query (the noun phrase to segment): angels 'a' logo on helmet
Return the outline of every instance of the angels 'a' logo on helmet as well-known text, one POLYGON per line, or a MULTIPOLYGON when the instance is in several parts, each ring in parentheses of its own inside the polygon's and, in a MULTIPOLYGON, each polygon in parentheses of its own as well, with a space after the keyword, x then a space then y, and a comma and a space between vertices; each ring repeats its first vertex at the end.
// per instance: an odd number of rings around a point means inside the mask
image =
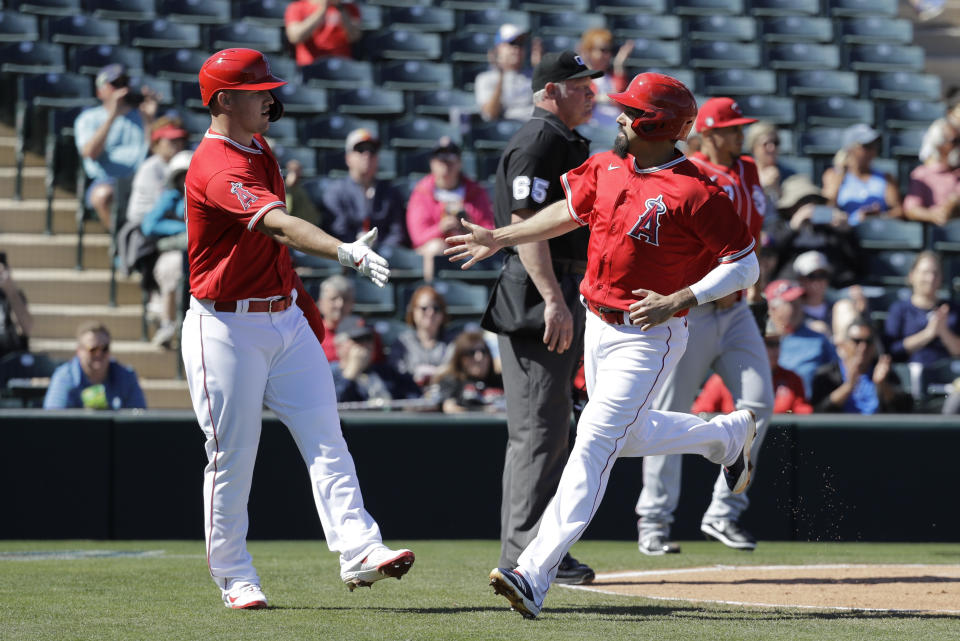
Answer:
POLYGON ((236 195, 244 211, 246 211, 259 197, 252 193, 239 182, 231 182, 231 193, 236 195))
POLYGON ((650 198, 645 201, 645 211, 641 214, 636 223, 630 230, 627 235, 655 246, 659 246, 659 241, 658 237, 660 224, 659 220, 660 216, 666 213, 666 207, 663 201, 662 193, 655 198, 650 198))

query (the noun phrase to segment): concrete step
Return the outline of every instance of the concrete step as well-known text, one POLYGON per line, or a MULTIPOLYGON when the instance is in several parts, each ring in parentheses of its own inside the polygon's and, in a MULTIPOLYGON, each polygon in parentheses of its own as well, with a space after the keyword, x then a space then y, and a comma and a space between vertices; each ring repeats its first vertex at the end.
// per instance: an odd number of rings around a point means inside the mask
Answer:
MULTIPOLYGON (((11 131, 11 135, 0 135, 0 166, 7 167, 15 167, 16 163, 15 149, 16 141, 15 135, 11 131)), ((36 153, 30 152, 26 152, 23 165, 33 167, 45 167, 45 161, 44 157, 36 153)))
POLYGON ((193 409, 186 380, 166 379, 141 379, 140 383, 145 395, 148 409, 193 409))
MULTIPOLYGON (((179 351, 166 350, 154 346, 148 342, 112 339, 110 351, 113 358, 119 362, 134 369, 140 378, 155 379, 172 379, 176 377, 178 369, 179 351)), ((76 354, 76 340, 73 336, 69 338, 52 338, 31 340, 30 347, 32 351, 46 353, 55 360, 66 361, 76 354)))
MULTIPOLYGON (((46 198, 45 180, 46 174, 46 167, 25 167, 22 176, 22 198, 46 198)), ((0 166, 0 198, 12 198, 15 191, 15 184, 16 170, 15 166, 0 166)), ((69 196, 69 192, 61 188, 55 191, 55 195, 62 197, 69 196)))
MULTIPOLYGON (((46 198, 31 198, 18 201, 11 198, 0 198, 0 233, 44 233, 46 229, 46 198)), ((73 194, 68 194, 64 197, 55 198, 53 202, 53 233, 76 233, 76 219, 77 201, 73 194)), ((96 220, 86 220, 84 224, 85 233, 105 233, 105 228, 96 220)))
MULTIPOLYGON (((73 269, 44 269, 28 268, 15 270, 14 276, 18 284, 25 292, 30 304, 46 303, 64 305, 104 305, 109 303, 109 269, 89 269, 80 271, 73 269)), ((117 305, 139 305, 142 299, 138 276, 123 277, 117 274, 117 305)))
POLYGON ((77 326, 86 321, 95 320, 103 323, 109 328, 114 339, 120 340, 139 341, 142 335, 142 308, 141 304, 111 307, 107 305, 80 305, 36 304, 30 303, 30 310, 34 323, 31 335, 33 339, 54 339, 74 336, 77 326))
MULTIPOLYGON (((73 268, 76 264, 76 252, 78 239, 76 234, 63 234, 49 235, 41 233, 2 233, 0 237, 0 245, 7 253, 8 263, 13 268, 73 268)), ((85 268, 106 269, 110 266, 109 254, 110 238, 106 233, 84 235, 83 263, 85 268)))

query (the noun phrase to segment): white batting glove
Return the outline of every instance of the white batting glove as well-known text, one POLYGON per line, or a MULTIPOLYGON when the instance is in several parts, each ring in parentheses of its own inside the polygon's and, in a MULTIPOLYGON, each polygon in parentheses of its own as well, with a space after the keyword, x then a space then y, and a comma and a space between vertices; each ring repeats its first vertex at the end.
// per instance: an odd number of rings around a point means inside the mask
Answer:
POLYGON ((382 257, 372 250, 370 246, 376 239, 378 231, 376 226, 353 243, 342 243, 337 249, 339 262, 343 265, 354 269, 363 275, 369 278, 381 288, 388 282, 390 272, 387 260, 382 257))

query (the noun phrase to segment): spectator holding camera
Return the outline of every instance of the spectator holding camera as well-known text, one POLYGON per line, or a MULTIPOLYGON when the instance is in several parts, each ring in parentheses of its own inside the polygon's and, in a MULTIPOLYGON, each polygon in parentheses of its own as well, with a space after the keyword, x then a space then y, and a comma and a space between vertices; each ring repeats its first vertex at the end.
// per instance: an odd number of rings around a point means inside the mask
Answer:
POLYGON ((487 228, 494 228, 493 210, 488 194, 482 186, 462 174, 461 148, 446 136, 439 139, 433 149, 430 161, 430 173, 417 183, 411 193, 406 212, 407 229, 413 246, 425 259, 425 271, 429 268, 430 274, 424 274, 428 281, 432 274, 432 258, 442 253, 446 247, 445 238, 452 235, 466 233, 462 223, 464 219, 487 228))
POLYGON ((879 152, 881 134, 866 123, 849 126, 843 133, 843 145, 834 158, 833 166, 825 170, 822 179, 822 193, 829 205, 834 205, 847 214, 849 226, 856 226, 868 216, 881 214, 891 218, 898 218, 902 216, 901 200, 897 183, 894 177, 874 169, 871 165, 879 152))
MULTIPOLYGON (((488 54, 491 68, 478 74, 474 84, 476 100, 483 120, 507 119, 528 121, 533 111, 533 92, 531 86, 531 76, 525 72, 524 51, 528 33, 516 25, 505 22, 499 29, 495 37, 495 46, 488 54)), ((530 56, 534 67, 540 60, 540 45, 536 42, 530 56)))
POLYGON ((903 209, 907 219, 942 225, 960 214, 960 132, 946 117, 933 122, 924 134, 919 155, 922 164, 911 171, 908 192, 904 200, 903 209))
POLYGON ((352 57, 351 45, 361 37, 360 12, 355 4, 341 0, 296 0, 287 7, 284 15, 285 33, 290 44, 294 47, 296 63, 300 66, 310 65, 318 58, 324 56, 352 57))
POLYGON ((127 68, 120 64, 109 64, 95 76, 96 94, 102 105, 82 110, 74 124, 76 145, 83 162, 84 171, 91 182, 86 191, 85 204, 93 209, 106 229, 111 230, 111 217, 117 180, 131 178, 146 157, 150 143, 150 133, 158 105, 156 95, 146 87, 138 89, 131 87, 127 68))

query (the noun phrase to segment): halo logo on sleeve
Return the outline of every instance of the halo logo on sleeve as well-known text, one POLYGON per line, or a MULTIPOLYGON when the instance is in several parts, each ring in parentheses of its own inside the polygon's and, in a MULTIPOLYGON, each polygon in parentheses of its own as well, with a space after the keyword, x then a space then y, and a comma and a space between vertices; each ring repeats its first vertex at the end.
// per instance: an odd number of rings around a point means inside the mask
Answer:
POLYGON ((236 195, 244 211, 246 211, 253 203, 257 201, 259 197, 255 195, 248 190, 239 182, 231 182, 231 193, 236 195))

